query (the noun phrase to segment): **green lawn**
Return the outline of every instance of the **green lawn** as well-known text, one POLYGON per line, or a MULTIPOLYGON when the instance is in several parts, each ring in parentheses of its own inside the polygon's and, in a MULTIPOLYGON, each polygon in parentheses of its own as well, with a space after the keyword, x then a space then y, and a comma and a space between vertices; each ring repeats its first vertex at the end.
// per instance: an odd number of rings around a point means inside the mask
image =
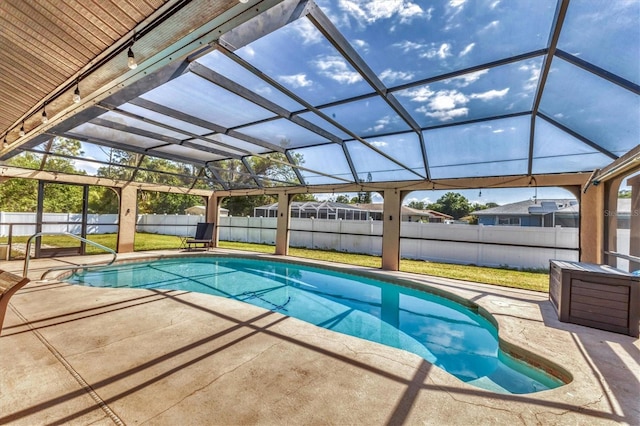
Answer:
MULTIPOLYGON (((548 292, 548 286, 549 276, 547 272, 528 272, 509 269, 495 268, 439 263, 426 261, 402 259, 400 266, 401 271, 477 282, 544 292, 548 292)), ((289 254, 293 256, 361 266, 377 268, 381 268, 381 257, 369 255, 307 249, 301 248, 290 248, 289 254)), ((274 247, 266 245, 220 241, 220 247, 266 253, 274 253, 274 247)))
MULTIPOLYGON (((547 272, 529 272, 506 269, 448 264, 425 261, 402 259, 400 267, 401 271, 476 282, 538 291, 547 292, 549 277, 547 272)), ((382 259, 378 256, 297 248, 290 248, 290 255, 298 257, 311 259, 376 268, 380 268, 382 259)), ((135 244, 135 251, 141 251, 167 249, 177 249, 180 245, 180 239, 175 236, 141 233, 136 233, 135 244)), ((219 246, 223 248, 265 253, 274 253, 275 247, 267 245, 221 241, 219 246)), ((66 247, 78 245, 78 241, 68 237, 48 236, 43 238, 43 243, 62 247, 66 247)), ((105 246, 115 249, 116 245, 116 234, 89 235, 90 240, 105 246)), ((97 248, 87 245, 88 254, 99 254, 105 252, 97 248)), ((13 243, 26 243, 28 237, 13 237, 13 243)), ((22 254, 13 249, 12 254, 15 257, 22 254)), ((0 243, 6 243, 6 238, 0 238, 0 243)))

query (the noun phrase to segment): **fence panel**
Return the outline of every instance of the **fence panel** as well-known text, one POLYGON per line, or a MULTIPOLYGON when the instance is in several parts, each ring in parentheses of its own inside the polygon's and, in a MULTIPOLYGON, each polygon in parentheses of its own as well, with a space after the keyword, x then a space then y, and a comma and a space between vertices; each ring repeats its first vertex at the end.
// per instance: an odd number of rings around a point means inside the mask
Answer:
MULTIPOLYGON (((537 228, 403 222, 401 226, 401 254, 403 258, 419 259, 452 263, 548 269, 549 259, 578 260, 578 228, 537 228)), ((290 246, 380 255, 382 250, 382 222, 367 220, 360 221, 292 218, 290 222, 290 246)), ((247 242, 274 245, 276 238, 277 218, 243 217, 221 217, 219 221, 219 238, 223 241, 247 242)), ((205 220, 205 216, 191 215, 139 215, 137 222, 137 231, 169 235, 190 236, 195 234, 196 224, 205 220)), ((13 235, 32 235, 35 231, 35 226, 26 224, 35 222, 36 218, 34 213, 0 213, 2 223, 13 223, 13 235)), ((89 215, 89 234, 117 232, 118 215, 89 215)), ((45 214, 45 221, 79 222, 82 218, 75 214, 45 214)), ((64 231, 79 232, 79 225, 51 225, 44 230, 52 230, 58 226, 64 231)), ((3 225, 0 229, 5 237, 8 231, 8 225, 3 225)), ((623 244, 626 236, 620 236, 623 244)))

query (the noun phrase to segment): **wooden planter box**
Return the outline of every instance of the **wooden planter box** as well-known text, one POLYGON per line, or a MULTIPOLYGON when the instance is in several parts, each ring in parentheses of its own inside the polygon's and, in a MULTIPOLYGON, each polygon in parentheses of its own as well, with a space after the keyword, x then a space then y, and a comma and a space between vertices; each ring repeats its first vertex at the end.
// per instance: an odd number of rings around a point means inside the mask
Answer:
POLYGON ((639 336, 640 307, 640 278, 606 265, 599 265, 587 263, 552 260, 550 266, 549 298, 552 304, 556 310, 560 321, 578 324, 637 337, 639 336))

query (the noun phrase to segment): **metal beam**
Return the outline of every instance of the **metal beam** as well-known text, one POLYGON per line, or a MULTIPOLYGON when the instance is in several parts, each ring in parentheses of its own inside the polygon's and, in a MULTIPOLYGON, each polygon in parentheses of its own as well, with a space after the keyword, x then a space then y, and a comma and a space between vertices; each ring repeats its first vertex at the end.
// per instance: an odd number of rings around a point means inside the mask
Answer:
MULTIPOLYGON (((126 145, 106 139, 95 137, 89 137, 85 135, 71 133, 67 133, 63 135, 55 135, 60 136, 67 137, 81 141, 84 141, 124 151, 146 155, 150 154, 148 150, 143 148, 139 148, 132 145, 126 145)), ((172 161, 178 161, 201 166, 205 164, 204 160, 199 160, 174 154, 168 154, 160 152, 154 152, 152 156, 172 161)))
POLYGON ((527 173, 532 175, 535 132, 535 125, 536 117, 544 90, 545 85, 550 71, 553 58, 557 48, 557 44, 559 39, 569 3, 569 0, 561 0, 557 5, 555 14, 552 25, 552 28, 548 43, 548 52, 543 62, 534 100, 532 107, 532 113, 530 121, 529 148, 527 173))
POLYGON ((227 182, 223 180, 215 168, 211 167, 208 161, 205 165, 205 169, 202 170, 207 170, 212 173, 218 184, 220 184, 225 190, 229 190, 229 186, 227 182))
POLYGON ((262 183, 251 167, 246 158, 247 157, 243 157, 241 160, 243 164, 255 182, 257 186, 261 188, 263 187, 262 183))
MULTIPOLYGON (((159 127, 189 136, 190 138, 200 140, 212 144, 224 147, 228 149, 250 155, 257 155, 247 150, 237 148, 232 146, 210 138, 193 133, 183 129, 177 128, 173 126, 128 112, 116 107, 109 106, 100 104, 100 106, 109 111, 131 118, 143 121, 143 122, 155 125, 159 127)), ((232 158, 239 158, 238 154, 231 153, 227 151, 216 150, 218 155, 225 155, 232 158)), ((202 145, 193 145, 197 149, 202 145)), ((205 146, 202 146, 201 150, 205 151, 205 146)), ((181 145, 185 145, 185 141, 182 141, 181 145)))
MULTIPOLYGON (((519 188, 528 187, 531 181, 531 175, 522 175, 494 177, 472 178, 438 179, 431 181, 422 180, 412 181, 394 182, 335 184, 327 184, 310 186, 276 187, 258 190, 250 191, 216 191, 216 195, 222 196, 274 194, 283 192, 291 194, 310 193, 350 192, 369 191, 377 192, 392 189, 406 191, 429 190, 455 190, 489 188, 519 188)), ((537 187, 550 187, 581 186, 588 180, 590 173, 565 173, 545 175, 534 175, 537 187)))
MULTIPOLYGON (((244 159, 241 161, 247 172, 232 171, 232 173, 253 178, 255 181, 255 178, 262 180, 262 181, 275 182, 287 185, 288 186, 294 185, 294 186, 299 184, 297 182, 285 181, 261 175, 254 173, 252 169, 248 164, 244 159)), ((212 165, 220 161, 227 161, 225 160, 218 160, 207 162, 207 167, 212 171, 230 172, 229 170, 221 167, 217 167, 212 165)), ((221 182, 232 183, 232 181, 220 179, 221 182)), ((216 173, 218 176, 220 175, 216 173)), ((259 186, 262 187, 263 185, 259 186)))
POLYGON ((420 126, 394 97, 387 96, 388 90, 372 69, 368 65, 328 18, 316 4, 310 11, 308 17, 327 39, 359 73, 389 105, 415 132, 419 132, 420 126))
MULTIPOLYGON (((116 164, 105 161, 92 159, 93 160, 88 160, 85 158, 70 155, 55 153, 57 154, 51 153, 50 155, 54 157, 64 158, 73 160, 86 161, 102 165, 119 167, 129 169, 134 169, 137 167, 131 165, 123 164, 116 164)), ((163 171, 154 170, 142 167, 139 167, 139 170, 144 171, 157 173, 172 176, 188 179, 194 179, 195 177, 190 175, 186 175, 179 173, 163 171)), ((36 154, 45 154, 45 152, 31 148, 26 148, 21 150, 23 151, 30 152, 36 154)), ((201 180, 205 180, 206 179, 198 178, 201 180)))
POLYGON ((618 156, 599 145, 592 141, 577 133, 571 129, 561 124, 555 120, 551 118, 540 112, 538 112, 538 116, 551 124, 569 134, 582 142, 592 148, 613 159, 617 159, 618 156))
POLYGON ((546 48, 506 58, 477 65, 459 70, 446 73, 408 83, 406 83, 389 88, 388 91, 393 93, 415 87, 429 84, 440 81, 458 77, 475 72, 521 61, 534 58, 548 53, 546 48))
MULTIPOLYGON (((183 37, 147 58, 134 70, 127 70, 122 74, 108 81, 92 93, 85 95, 79 105, 72 104, 50 117, 48 125, 40 125, 23 136, 12 142, 11 146, 0 158, 2 160, 13 157, 12 151, 27 143, 32 147, 45 141, 40 138, 43 133, 52 132, 61 133, 89 120, 74 121, 79 124, 68 126, 67 121, 74 120, 76 114, 85 114, 91 110, 95 111, 91 105, 107 99, 113 102, 122 89, 135 84, 140 80, 145 80, 138 88, 134 88, 126 96, 136 96, 143 93, 139 90, 148 90, 153 80, 157 79, 157 85, 162 84, 162 79, 157 76, 166 74, 176 76, 180 74, 179 69, 185 66, 183 59, 204 46, 218 39, 220 36, 281 2, 281 0, 263 0, 250 5, 237 4, 195 28, 183 37)), ((119 47, 124 43, 129 43, 135 32, 131 31, 123 37, 119 47)), ((118 61, 122 59, 123 51, 112 60, 118 61)), ((176 21, 164 25, 179 25, 176 21)), ((141 31, 148 24, 142 23, 141 31)), ((188 3, 196 4, 196 0, 188 3)), ((122 91, 123 96, 120 100, 125 99, 122 91)))
POLYGON ((0 166, 0 177, 7 178, 16 178, 31 179, 47 181, 55 181, 60 183, 81 184, 119 188, 127 186, 134 186, 140 189, 152 191, 207 196, 209 196, 215 191, 198 189, 188 190, 185 188, 175 186, 138 182, 131 182, 127 180, 119 180, 102 177, 96 177, 84 175, 75 175, 59 172, 44 171, 8 166, 0 166))
POLYGON ((287 110, 231 80, 212 70, 198 63, 191 63, 190 70, 196 75, 233 93, 275 114, 280 117, 290 121, 322 137, 335 143, 342 144, 343 142, 341 138, 297 116, 293 116, 291 112, 287 110))
POLYGON ((308 14, 309 3, 314 3, 307 0, 285 0, 280 3, 268 9, 262 13, 226 32, 220 37, 228 46, 232 47, 234 51, 243 47, 252 42, 261 38, 274 31, 308 14))
MULTIPOLYGON (((294 116, 306 112, 312 112, 319 116, 334 126, 369 148, 380 155, 410 172, 421 178, 425 177, 383 151, 372 145, 359 136, 318 109, 270 77, 266 75, 252 65, 241 58, 232 52, 225 46, 221 44, 216 48, 228 57, 249 71, 253 74, 302 105, 306 108, 306 110, 294 112, 294 116)), ((371 96, 375 96, 373 93, 371 96)))
MULTIPOLYGON (((285 151, 282 147, 242 133, 196 117, 187 114, 182 112, 147 100, 142 98, 138 98, 131 101, 130 104, 179 120, 192 124, 196 126, 211 130, 216 133, 224 134, 235 138, 274 151, 281 152, 285 151)), ((212 136, 210 134, 203 136, 212 136)), ((228 147, 230 145, 223 145, 228 147)))
POLYGON ((475 119, 462 121, 458 122, 425 127, 421 130, 426 131, 443 128, 460 126, 484 122, 497 120, 518 117, 531 114, 529 110, 520 112, 506 114, 475 119))
MULTIPOLYGON (((224 151, 206 146, 201 145, 160 134, 124 124, 98 118, 90 121, 91 124, 125 132, 128 133, 164 142, 167 143, 161 146, 172 145, 178 145, 227 157, 235 158, 239 159, 242 155, 229 153, 228 151, 224 151)), ((158 148, 156 147, 148 149, 151 150, 158 148)))
MULTIPOLYGON (((393 95, 389 93, 387 88, 368 65, 351 45, 338 30, 317 5, 314 5, 309 14, 309 18, 319 30, 328 40, 358 72, 374 89, 377 93, 391 108, 413 131, 419 135, 420 131, 420 126, 393 95)), ((389 156, 384 156, 405 169, 421 177, 425 177, 389 156)), ((428 164, 426 156, 426 149, 420 150, 424 156, 423 163, 428 164)), ((427 174, 429 169, 424 169, 427 174)), ((422 138, 418 139, 422 144, 422 138)))
POLYGON ((637 95, 640 95, 640 86, 632 82, 592 64, 582 59, 561 50, 557 49, 555 53, 556 56, 565 60, 570 63, 583 69, 621 87, 637 95))
MULTIPOLYGON (((293 167, 292 169, 296 175, 301 185, 305 185, 306 187, 306 182, 303 176, 298 168, 293 167)), ((284 153, 288 160, 290 164, 295 164, 295 160, 292 156, 290 152, 286 150, 285 153, 284 153)))

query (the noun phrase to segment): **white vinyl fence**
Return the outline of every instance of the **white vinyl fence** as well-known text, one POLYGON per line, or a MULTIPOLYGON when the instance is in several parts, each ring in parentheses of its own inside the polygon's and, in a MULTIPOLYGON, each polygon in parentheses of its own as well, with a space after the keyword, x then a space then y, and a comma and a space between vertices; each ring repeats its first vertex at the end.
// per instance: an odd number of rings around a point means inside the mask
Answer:
MULTIPOLYGON (((403 222, 401 226, 401 257, 455 263, 526 268, 548 268, 550 259, 578 260, 578 228, 544 228, 421 223, 403 222)), ((382 222, 291 218, 290 246, 380 255, 382 250, 382 222)), ((220 240, 258 243, 274 245, 276 237, 276 218, 232 217, 220 217, 220 240)), ((137 232, 185 236, 194 235, 197 223, 205 220, 204 216, 192 215, 139 215, 137 221, 137 232)), ((35 232, 35 225, 26 225, 37 221, 34 213, 0 213, 0 236, 8 236, 8 223, 13 224, 12 236, 31 235, 35 232)), ((46 213, 43 218, 48 222, 72 222, 68 224, 50 224, 43 227, 46 232, 80 232, 81 214, 46 213)), ((89 215, 89 234, 117 233, 117 215, 109 215, 89 215)), ((624 241, 629 241, 628 230, 619 230, 620 247, 624 247, 624 241)))
MULTIPOLYGON (((505 266, 523 268, 539 268, 548 269, 550 259, 578 261, 578 228, 541 228, 445 224, 401 222, 401 256, 405 258, 488 266, 505 266)), ((380 255, 382 250, 382 221, 351 221, 291 218, 290 246, 380 255)), ((275 244, 276 218, 228 217, 220 219, 220 240, 271 244, 275 244)))
MULTIPOLYGON (((33 235, 36 231, 36 213, 0 212, 0 236, 4 237, 8 236, 10 226, 13 236, 26 236, 33 235)), ((82 215, 75 213, 43 213, 43 232, 67 232, 76 234, 80 234, 81 228, 82 215), (48 224, 44 222, 54 222, 48 224)), ((87 218, 88 223, 87 234, 101 234, 114 233, 118 232, 118 214, 89 214, 87 218)))

